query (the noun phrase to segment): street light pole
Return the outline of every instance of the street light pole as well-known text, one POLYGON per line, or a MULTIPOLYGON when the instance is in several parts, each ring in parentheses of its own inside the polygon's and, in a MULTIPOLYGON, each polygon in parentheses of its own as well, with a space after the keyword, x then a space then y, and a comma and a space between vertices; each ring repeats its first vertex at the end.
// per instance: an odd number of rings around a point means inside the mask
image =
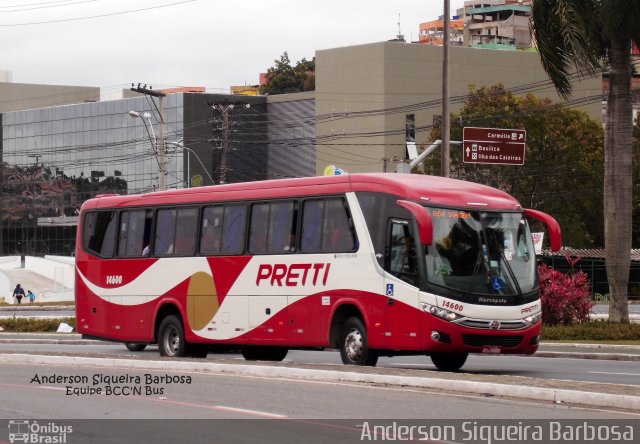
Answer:
MULTIPOLYGON (((212 184, 215 184, 212 177, 207 169, 198 155, 194 150, 190 148, 185 146, 182 142, 167 142, 168 145, 172 145, 182 149, 193 155, 199 163, 202 168, 204 173, 205 173, 212 184)), ((187 155, 188 187, 191 187, 190 166, 190 157, 191 156, 187 155)))
MULTIPOLYGON (((148 89, 146 84, 141 87, 140 82, 136 88, 132 83, 131 91, 138 92, 138 93, 154 97, 158 97, 159 101, 159 107, 158 111, 159 115, 158 123, 159 127, 159 138, 156 142, 157 151, 156 154, 159 165, 158 188, 160 190, 166 190, 166 164, 167 166, 164 135, 164 104, 163 100, 166 94, 160 91, 153 90, 151 86, 148 89)), ((150 124, 151 126, 151 121, 149 119, 150 124)))
POLYGON ((444 0, 443 60, 442 89, 442 123, 441 128, 442 136, 441 159, 441 177, 449 177, 450 173, 450 121, 449 108, 450 102, 449 79, 449 61, 450 53, 449 49, 450 43, 450 0, 444 0))
POLYGON ((163 130, 161 128, 161 134, 160 139, 156 138, 156 137, 150 113, 145 112, 141 115, 138 111, 131 110, 128 114, 134 118, 140 118, 142 121, 149 137, 153 152, 157 159, 159 166, 159 174, 158 178, 159 190, 163 190, 166 188, 165 181, 166 171, 165 150, 163 130), (160 140, 162 140, 162 147, 160 147, 160 140))
POLYGON ((166 190, 166 168, 167 164, 166 159, 166 151, 164 131, 164 123, 163 119, 164 113, 164 97, 162 94, 159 98, 159 112, 160 116, 159 127, 158 153, 159 171, 159 190, 166 190))

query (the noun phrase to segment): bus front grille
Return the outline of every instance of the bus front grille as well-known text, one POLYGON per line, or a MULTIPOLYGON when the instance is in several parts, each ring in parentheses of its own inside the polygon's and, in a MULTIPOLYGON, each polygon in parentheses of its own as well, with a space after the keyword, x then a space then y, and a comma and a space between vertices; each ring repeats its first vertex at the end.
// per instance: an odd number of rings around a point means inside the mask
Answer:
MULTIPOLYGON (((467 318, 463 318, 455 322, 456 324, 471 328, 480 329, 495 329, 492 326, 493 320, 488 320, 467 318)), ((501 330, 518 330, 523 329, 531 325, 522 320, 501 320, 499 328, 501 330)))

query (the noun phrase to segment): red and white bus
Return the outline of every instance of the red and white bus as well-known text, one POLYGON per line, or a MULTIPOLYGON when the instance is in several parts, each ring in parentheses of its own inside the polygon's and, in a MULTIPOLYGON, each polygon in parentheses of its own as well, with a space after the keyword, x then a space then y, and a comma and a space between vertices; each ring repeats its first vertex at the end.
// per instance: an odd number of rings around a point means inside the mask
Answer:
POLYGON ((535 254, 526 217, 532 217, 546 223, 552 250, 561 248, 560 228, 553 218, 539 211, 524 209, 512 196, 490 187, 447 178, 404 174, 354 174, 341 176, 299 178, 154 192, 142 195, 105 195, 86 201, 81 209, 76 250, 76 327, 83 336, 121 341, 133 350, 157 343, 162 356, 204 356, 215 347, 240 349, 247 360, 283 360, 289 349, 338 348, 345 364, 375 365, 379 356, 427 354, 440 370, 458 370, 470 353, 532 354, 536 351, 541 331, 541 306, 535 254))

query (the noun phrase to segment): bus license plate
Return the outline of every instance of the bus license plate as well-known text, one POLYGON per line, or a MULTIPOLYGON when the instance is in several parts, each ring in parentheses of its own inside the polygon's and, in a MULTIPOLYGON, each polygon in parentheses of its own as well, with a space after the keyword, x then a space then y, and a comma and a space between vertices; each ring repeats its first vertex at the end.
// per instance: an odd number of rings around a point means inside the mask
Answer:
POLYGON ((493 354, 500 354, 501 352, 501 347, 497 346, 486 346, 482 348, 482 353, 493 354))

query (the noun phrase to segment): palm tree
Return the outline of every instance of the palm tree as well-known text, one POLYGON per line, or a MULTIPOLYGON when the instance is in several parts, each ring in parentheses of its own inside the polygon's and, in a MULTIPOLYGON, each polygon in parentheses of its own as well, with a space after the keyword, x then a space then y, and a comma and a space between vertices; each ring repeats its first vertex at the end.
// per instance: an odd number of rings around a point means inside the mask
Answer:
POLYGON ((605 217, 605 255, 610 294, 609 319, 614 322, 628 323, 628 287, 632 230, 632 113, 631 90, 632 67, 630 55, 631 51, 631 42, 640 43, 640 0, 535 0, 532 9, 531 28, 538 47, 543 67, 553 82, 559 94, 565 99, 571 94, 573 73, 577 69, 582 72, 596 73, 601 70, 603 62, 608 63, 609 85, 605 135, 604 211, 605 217))

